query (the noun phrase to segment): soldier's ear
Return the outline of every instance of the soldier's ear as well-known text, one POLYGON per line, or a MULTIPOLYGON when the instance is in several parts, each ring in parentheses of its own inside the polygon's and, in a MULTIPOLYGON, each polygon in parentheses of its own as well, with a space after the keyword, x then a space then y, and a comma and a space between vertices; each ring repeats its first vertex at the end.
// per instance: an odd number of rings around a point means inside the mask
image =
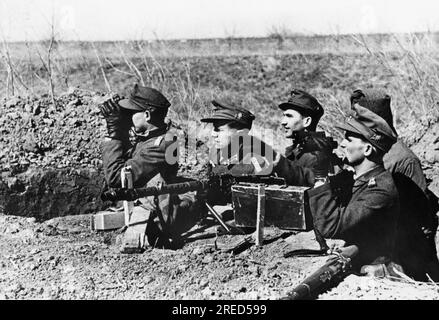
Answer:
POLYGON ((151 115, 150 110, 149 112, 148 110, 144 112, 144 116, 146 121, 149 122, 151 118, 151 115))
POLYGON ((312 121, 312 118, 309 116, 305 116, 307 117, 303 117, 303 119, 302 119, 304 127, 307 128, 311 125, 312 121))
POLYGON ((374 147, 369 143, 366 143, 365 145, 364 154, 366 157, 370 157, 374 151, 374 147))

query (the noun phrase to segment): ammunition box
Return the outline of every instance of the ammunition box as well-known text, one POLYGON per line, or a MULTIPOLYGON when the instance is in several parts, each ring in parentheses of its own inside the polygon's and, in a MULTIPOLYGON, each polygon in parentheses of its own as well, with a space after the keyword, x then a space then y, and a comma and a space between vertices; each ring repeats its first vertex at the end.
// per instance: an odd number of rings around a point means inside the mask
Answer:
MULTIPOLYGON (((307 195, 305 191, 310 188, 306 187, 272 185, 265 186, 265 221, 264 226, 268 227, 272 226, 284 229, 302 231, 307 231, 312 230, 312 219, 308 207, 307 195)), ((252 183, 240 183, 231 187, 235 222, 238 227, 256 227, 256 217, 258 197, 258 184, 252 183)))

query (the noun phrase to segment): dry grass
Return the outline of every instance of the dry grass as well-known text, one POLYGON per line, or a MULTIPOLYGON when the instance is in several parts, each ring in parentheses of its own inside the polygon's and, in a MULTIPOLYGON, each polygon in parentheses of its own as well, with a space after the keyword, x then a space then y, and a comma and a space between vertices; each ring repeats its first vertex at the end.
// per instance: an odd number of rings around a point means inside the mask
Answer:
POLYGON ((54 99, 71 85, 103 91, 126 91, 135 82, 160 89, 172 100, 173 106, 170 116, 184 123, 195 120, 208 113, 211 98, 219 97, 249 108, 257 115, 257 126, 277 130, 280 114, 275 106, 285 98, 292 87, 299 87, 311 92, 324 104, 326 112, 319 126, 331 134, 337 136, 333 128, 334 122, 340 120, 348 108, 348 94, 357 87, 383 86, 391 94, 396 126, 410 144, 419 140, 427 127, 439 117, 439 75, 436 34, 311 37, 289 36, 277 28, 268 39, 236 39, 196 41, 169 41, 114 43, 64 43, 51 41, 47 43, 3 44, 0 74, 1 95, 5 96, 49 93, 54 99))

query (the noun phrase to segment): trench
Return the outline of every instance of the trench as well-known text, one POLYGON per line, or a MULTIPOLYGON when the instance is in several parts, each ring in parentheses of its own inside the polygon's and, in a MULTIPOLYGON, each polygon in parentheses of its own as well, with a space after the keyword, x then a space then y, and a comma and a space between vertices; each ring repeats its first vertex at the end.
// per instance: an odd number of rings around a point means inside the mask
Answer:
POLYGON ((0 178, 0 214, 29 217, 33 217, 38 221, 43 221, 57 217, 92 213, 100 210, 104 208, 104 204, 100 198, 100 194, 104 187, 104 176, 102 170, 93 168, 70 169, 51 169, 33 168, 13 176, 4 172, 0 178))

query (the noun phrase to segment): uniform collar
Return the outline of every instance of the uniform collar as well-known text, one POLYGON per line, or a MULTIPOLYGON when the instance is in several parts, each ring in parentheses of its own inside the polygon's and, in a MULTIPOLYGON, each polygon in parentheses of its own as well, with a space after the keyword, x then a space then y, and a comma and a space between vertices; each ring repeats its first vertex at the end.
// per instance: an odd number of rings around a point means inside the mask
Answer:
POLYGON ((166 133, 167 129, 166 125, 165 127, 157 128, 152 130, 148 130, 142 133, 138 133, 133 130, 134 134, 138 140, 146 140, 154 138, 166 133))
POLYGON ((241 141, 239 141, 239 147, 233 151, 237 151, 236 152, 232 154, 231 152, 232 150, 231 146, 233 142, 241 136, 249 136, 249 130, 247 129, 241 129, 243 130, 239 130, 233 135, 231 139, 231 143, 229 145, 222 149, 217 150, 218 156, 218 160, 220 164, 225 164, 227 165, 239 163, 242 159, 240 158, 245 155, 242 154, 243 146, 243 145, 241 141))
POLYGON ((295 143, 285 148, 285 157, 289 159, 298 159, 303 153, 303 145, 300 143, 295 142, 295 143))
POLYGON ((384 167, 381 165, 377 165, 377 166, 362 174, 361 176, 357 177, 354 176, 354 181, 355 179, 354 185, 360 185, 366 183, 368 183, 372 178, 385 171, 384 167))

